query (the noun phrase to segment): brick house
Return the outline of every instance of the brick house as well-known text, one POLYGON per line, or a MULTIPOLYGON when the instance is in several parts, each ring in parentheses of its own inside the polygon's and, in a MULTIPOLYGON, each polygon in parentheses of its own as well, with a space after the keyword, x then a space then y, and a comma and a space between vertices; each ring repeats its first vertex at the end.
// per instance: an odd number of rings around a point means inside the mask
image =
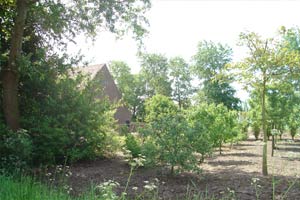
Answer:
MULTIPOLYGON (((117 87, 114 80, 107 67, 106 64, 99 64, 95 65, 81 67, 77 70, 80 71, 84 74, 88 74, 92 80, 98 80, 102 83, 103 89, 103 93, 99 94, 100 95, 96 97, 100 99, 103 98, 103 94, 107 96, 108 97, 110 102, 115 103, 116 103, 121 100, 122 96, 122 95, 117 87)), ((125 121, 130 121, 131 119, 132 114, 131 113, 127 107, 123 105, 123 106, 118 107, 115 114, 115 118, 119 124, 124 124, 127 122, 125 121)))

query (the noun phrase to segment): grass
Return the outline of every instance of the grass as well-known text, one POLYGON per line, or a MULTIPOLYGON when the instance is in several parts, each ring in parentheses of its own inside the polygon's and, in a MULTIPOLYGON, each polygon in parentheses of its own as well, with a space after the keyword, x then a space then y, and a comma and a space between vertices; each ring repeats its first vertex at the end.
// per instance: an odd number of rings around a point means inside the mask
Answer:
MULTIPOLYGON (((14 178, 6 176, 0 175, 0 199, 3 200, 76 200, 74 199, 76 198, 72 198, 67 194, 65 192, 52 189, 50 189, 44 185, 43 186, 41 183, 34 181, 31 177, 21 176, 18 181, 14 178)), ((88 199, 86 198, 79 198, 82 199, 88 199)))

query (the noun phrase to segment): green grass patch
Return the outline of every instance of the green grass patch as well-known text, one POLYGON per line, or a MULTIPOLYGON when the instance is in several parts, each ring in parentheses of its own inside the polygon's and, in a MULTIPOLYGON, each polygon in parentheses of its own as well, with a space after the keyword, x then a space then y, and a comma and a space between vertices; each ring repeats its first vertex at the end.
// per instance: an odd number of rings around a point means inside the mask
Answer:
MULTIPOLYGON (((6 176, 0 176, 0 199, 3 200, 72 200, 80 200, 78 199, 80 198, 73 198, 69 196, 69 195, 62 191, 49 188, 46 186, 40 183, 33 180, 33 178, 22 176, 18 179, 6 176)), ((83 197, 79 199, 84 199, 83 197)))

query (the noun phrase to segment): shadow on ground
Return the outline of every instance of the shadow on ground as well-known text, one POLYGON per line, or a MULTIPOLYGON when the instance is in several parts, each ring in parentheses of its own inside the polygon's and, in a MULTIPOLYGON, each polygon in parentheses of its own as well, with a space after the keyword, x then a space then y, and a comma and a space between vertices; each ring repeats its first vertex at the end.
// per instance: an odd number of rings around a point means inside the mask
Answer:
POLYGON ((226 166, 230 166, 235 165, 233 166, 242 165, 252 165, 253 163, 249 161, 243 161, 231 160, 221 161, 217 160, 219 161, 209 161, 208 164, 212 166, 218 166, 216 165, 226 166))
POLYGON ((228 157, 234 156, 243 157, 261 157, 259 155, 251 153, 228 153, 221 156, 227 156, 225 157, 229 156, 228 157))
MULTIPOLYGON (((134 174, 128 188, 129 197, 133 197, 136 193, 142 192, 145 181, 155 182, 155 178, 159 178, 159 187, 158 191, 159 195, 162 199, 184 199, 188 191, 195 194, 201 193, 205 193, 218 199, 231 196, 235 199, 249 200, 256 199, 256 192, 259 196, 259 199, 271 199, 272 195, 272 178, 274 178, 276 185, 275 195, 279 197, 285 195, 286 190, 289 190, 284 199, 296 199, 300 196, 299 181, 295 178, 279 176, 275 177, 263 177, 258 173, 247 173, 231 165, 250 164, 244 161, 242 163, 229 161, 227 164, 225 161, 217 163, 224 166, 224 169, 214 172, 204 170, 201 174, 185 173, 171 177, 168 173, 165 168, 157 168, 153 169, 139 168, 134 174), (253 178, 258 178, 255 184, 259 185, 256 191, 253 182, 253 178), (138 187, 137 191, 133 191, 132 187, 138 187)), ((85 191, 91 183, 97 185, 105 181, 112 180, 119 182, 120 186, 117 190, 118 194, 124 191, 130 168, 125 162, 120 159, 104 159, 91 162, 75 164, 72 168, 73 175, 70 179, 70 183, 74 191, 75 195, 85 191)))

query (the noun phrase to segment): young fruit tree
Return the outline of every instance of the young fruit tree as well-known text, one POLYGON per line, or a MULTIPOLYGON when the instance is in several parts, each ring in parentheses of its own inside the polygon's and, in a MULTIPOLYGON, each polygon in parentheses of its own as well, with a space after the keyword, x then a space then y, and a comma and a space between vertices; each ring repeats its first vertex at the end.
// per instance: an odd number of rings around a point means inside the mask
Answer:
POLYGON ((193 149, 191 145, 191 131, 188 124, 186 118, 176 104, 168 97, 161 95, 156 95, 146 101, 146 121, 148 124, 148 134, 144 136, 149 140, 153 141, 157 149, 157 153, 158 161, 163 164, 171 166, 170 174, 174 174, 175 168, 177 166, 184 170, 192 170, 197 168, 196 161, 193 153, 193 149))
POLYGON ((240 41, 239 45, 244 46, 248 49, 248 56, 242 61, 238 63, 231 65, 234 73, 236 73, 239 80, 241 82, 250 89, 259 91, 260 104, 261 112, 261 122, 263 134, 263 154, 262 171, 263 175, 268 175, 267 160, 267 143, 268 139, 267 134, 266 103, 267 89, 269 85, 277 81, 281 80, 285 78, 289 75, 289 65, 293 66, 299 60, 294 58, 294 52, 286 48, 282 40, 273 38, 264 39, 256 33, 250 32, 240 33, 240 41))
POLYGON ((222 104, 204 104, 206 103, 190 108, 188 118, 192 128, 194 130, 194 134, 195 138, 194 138, 192 143, 197 152, 201 154, 208 153, 212 147, 218 147, 220 155, 222 152, 222 147, 223 143, 231 140, 238 135, 238 128, 239 130, 237 119, 237 112, 229 109, 222 104), (203 147, 207 147, 206 152, 203 152, 203 147))

